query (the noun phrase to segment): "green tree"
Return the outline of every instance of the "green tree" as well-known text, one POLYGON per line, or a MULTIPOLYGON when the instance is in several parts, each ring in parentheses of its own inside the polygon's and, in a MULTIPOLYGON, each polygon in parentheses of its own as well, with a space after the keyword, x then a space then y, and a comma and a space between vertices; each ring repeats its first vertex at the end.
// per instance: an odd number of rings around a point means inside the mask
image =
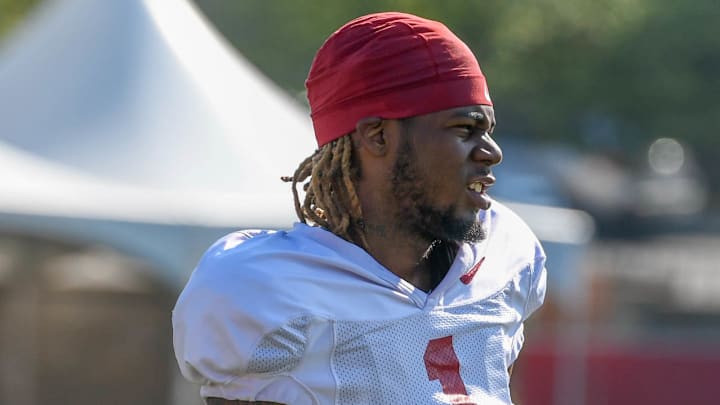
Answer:
POLYGON ((0 0, 0 40, 4 37, 26 16, 28 11, 34 7, 41 0, 0 0))

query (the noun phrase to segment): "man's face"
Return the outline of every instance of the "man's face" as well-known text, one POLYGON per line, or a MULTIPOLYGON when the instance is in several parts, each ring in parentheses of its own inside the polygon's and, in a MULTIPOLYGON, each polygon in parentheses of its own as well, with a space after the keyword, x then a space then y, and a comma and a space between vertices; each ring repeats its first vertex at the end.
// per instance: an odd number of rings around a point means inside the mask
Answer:
POLYGON ((485 190, 495 182, 490 168, 502 160, 501 150, 491 137, 495 125, 494 112, 490 106, 470 106, 447 110, 402 120, 403 133, 392 174, 392 197, 397 208, 398 225, 427 241, 442 240, 464 242, 476 242, 486 237, 477 216, 479 209, 489 209, 490 201, 485 190))

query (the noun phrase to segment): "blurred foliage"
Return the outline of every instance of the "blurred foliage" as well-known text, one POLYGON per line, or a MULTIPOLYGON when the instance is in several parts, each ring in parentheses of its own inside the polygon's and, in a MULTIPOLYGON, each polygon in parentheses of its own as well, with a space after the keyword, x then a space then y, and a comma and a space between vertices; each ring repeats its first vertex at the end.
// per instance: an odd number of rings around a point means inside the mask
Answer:
POLYGON ((0 0, 0 38, 3 37, 16 26, 33 6, 37 4, 40 0, 0 0))
POLYGON ((720 2, 716 0, 677 1, 673 0, 536 0, 530 3, 499 0, 459 0, 443 2, 432 0, 387 0, 340 2, 332 0, 301 1, 287 0, 195 0, 198 5, 238 49, 271 77, 291 92, 300 93, 314 53, 328 35, 351 18, 370 12, 388 10, 404 11, 443 21, 471 46, 483 65, 497 107, 500 131, 545 140, 560 140, 582 146, 620 152, 624 150, 644 150, 651 140, 662 136, 675 137, 694 147, 701 154, 719 146, 720 106, 720 2))

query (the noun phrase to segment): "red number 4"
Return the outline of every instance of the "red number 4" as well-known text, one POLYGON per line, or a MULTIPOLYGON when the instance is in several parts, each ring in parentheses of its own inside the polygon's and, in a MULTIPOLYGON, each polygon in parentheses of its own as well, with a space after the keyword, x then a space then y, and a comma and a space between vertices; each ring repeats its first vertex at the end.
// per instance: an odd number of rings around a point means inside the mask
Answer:
POLYGON ((460 374, 460 364, 453 346, 452 336, 447 336, 441 338, 433 339, 429 341, 424 354, 424 361, 429 380, 439 380, 442 386, 443 393, 449 396, 452 404, 463 405, 476 405, 467 394, 467 390, 460 374))

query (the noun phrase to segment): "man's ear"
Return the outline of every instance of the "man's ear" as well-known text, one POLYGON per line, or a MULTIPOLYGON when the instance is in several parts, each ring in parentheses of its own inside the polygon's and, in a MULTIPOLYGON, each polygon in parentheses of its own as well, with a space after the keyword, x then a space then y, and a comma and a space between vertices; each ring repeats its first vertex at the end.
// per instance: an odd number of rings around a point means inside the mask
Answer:
POLYGON ((352 135, 354 144, 359 147, 376 156, 381 156, 387 154, 387 140, 386 135, 384 132, 384 120, 379 117, 368 117, 360 119, 357 123, 355 131, 352 135))

